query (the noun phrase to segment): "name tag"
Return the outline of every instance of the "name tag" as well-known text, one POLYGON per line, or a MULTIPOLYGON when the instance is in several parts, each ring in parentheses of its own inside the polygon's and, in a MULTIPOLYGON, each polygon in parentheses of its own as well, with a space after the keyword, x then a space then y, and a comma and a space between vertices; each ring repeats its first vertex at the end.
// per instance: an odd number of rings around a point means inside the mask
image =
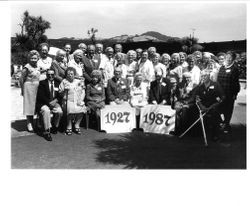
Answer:
POLYGON ((167 83, 163 82, 160 84, 165 87, 167 85, 165 84, 167 83))
POLYGON ((121 86, 122 89, 126 89, 126 86, 124 85, 121 86))
POLYGON ((226 73, 230 73, 231 71, 232 70, 228 69, 227 68, 226 73))
POLYGON ((214 86, 210 86, 209 89, 214 89, 214 86))
POLYGON ((54 91, 58 91, 59 90, 56 86, 54 89, 54 91))
POLYGON ((217 97, 216 99, 219 103, 221 101, 220 97, 217 97))
POLYGON ((97 90, 99 90, 99 91, 103 89, 100 87, 98 87, 97 90))

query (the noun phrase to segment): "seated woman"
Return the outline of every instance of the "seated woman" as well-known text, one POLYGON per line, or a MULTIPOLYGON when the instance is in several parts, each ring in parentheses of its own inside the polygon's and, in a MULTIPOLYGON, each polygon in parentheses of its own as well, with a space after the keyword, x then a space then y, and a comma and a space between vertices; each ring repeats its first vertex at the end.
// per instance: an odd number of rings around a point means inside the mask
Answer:
POLYGON ((107 92, 107 98, 110 105, 125 105, 130 103, 128 103, 130 96, 130 89, 128 84, 128 80, 121 77, 122 73, 122 69, 118 67, 116 67, 114 71, 114 75, 109 81, 108 79, 107 92))
POLYGON ((136 115, 139 115, 140 113, 140 108, 148 104, 148 84, 147 84, 141 80, 143 80, 143 77, 141 73, 136 73, 134 78, 134 82, 132 86, 131 87, 130 93, 131 97, 130 102, 131 106, 136 108, 136 115))
POLYGON ((64 61, 64 60, 66 53, 66 52, 60 49, 56 52, 55 61, 54 59, 51 65, 51 68, 55 70, 55 79, 61 82, 65 76, 65 72, 67 68, 67 66, 64 61))
POLYGON ((70 60, 68 64, 68 67, 72 67, 76 70, 76 74, 75 78, 80 79, 84 78, 83 77, 83 74, 84 66, 82 62, 83 55, 84 55, 82 50, 78 49, 73 52, 73 59, 70 60))
POLYGON ((68 136, 72 134, 72 122, 74 122, 74 132, 77 134, 81 134, 80 127, 80 123, 83 117, 83 113, 86 113, 86 107, 84 102, 85 94, 85 87, 84 82, 83 80, 75 79, 76 71, 74 68, 70 67, 66 70, 66 78, 64 79, 63 80, 59 86, 59 92, 63 97, 62 108, 63 106, 64 111, 66 111, 67 119, 67 127, 65 132, 68 136))
POLYGON ((102 81, 102 75, 101 71, 97 70, 93 70, 91 75, 92 77, 92 81, 91 83, 87 85, 86 92, 86 103, 87 105, 94 114, 98 117, 100 116, 100 109, 104 108, 105 106, 105 90, 104 85, 102 81))

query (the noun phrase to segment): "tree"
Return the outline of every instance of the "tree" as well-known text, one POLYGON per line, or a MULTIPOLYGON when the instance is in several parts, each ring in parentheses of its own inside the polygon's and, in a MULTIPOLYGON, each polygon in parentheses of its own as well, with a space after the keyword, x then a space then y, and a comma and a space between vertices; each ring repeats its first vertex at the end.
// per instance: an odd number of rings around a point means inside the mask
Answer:
POLYGON ((20 34, 16 34, 16 42, 23 47, 27 47, 25 48, 29 50, 32 49, 37 49, 38 45, 43 42, 47 41, 47 36, 45 35, 45 31, 50 28, 50 22, 44 20, 42 16, 34 17, 36 16, 31 16, 28 11, 25 11, 21 20, 23 21, 18 25, 21 27, 21 32, 20 34))
POLYGON ((191 37, 190 35, 190 37, 186 36, 188 37, 184 37, 181 39, 182 49, 183 51, 187 53, 191 53, 195 51, 200 51, 204 48, 202 46, 198 44, 198 38, 191 37))
POLYGON ((91 28, 92 29, 88 30, 87 34, 88 34, 93 45, 94 44, 96 43, 96 33, 99 31, 97 29, 91 28))
POLYGON ((21 27, 21 32, 16 34, 15 42, 13 44, 11 49, 12 51, 13 59, 15 59, 15 63, 21 64, 25 64, 25 56, 27 52, 34 49, 38 49, 39 44, 45 42, 47 42, 48 39, 46 35, 45 36, 45 31, 50 28, 50 22, 47 21, 42 18, 42 16, 34 17, 36 16, 31 16, 28 11, 25 11, 21 19, 21 23, 17 24, 21 27))

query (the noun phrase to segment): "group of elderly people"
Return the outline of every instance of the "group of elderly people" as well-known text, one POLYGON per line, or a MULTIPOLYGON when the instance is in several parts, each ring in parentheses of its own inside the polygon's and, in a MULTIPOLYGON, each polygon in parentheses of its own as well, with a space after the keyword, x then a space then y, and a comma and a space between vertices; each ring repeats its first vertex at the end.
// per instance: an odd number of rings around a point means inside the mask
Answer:
POLYGON ((20 81, 24 104, 23 103, 24 113, 27 117, 27 130, 33 133, 33 117, 36 113, 42 121, 44 139, 52 141, 51 133, 56 135, 63 113, 67 115, 65 134, 70 135, 74 132, 81 135, 80 126, 84 113, 91 112, 98 117, 100 116, 100 109, 104 108, 105 104, 116 105, 130 105, 136 108, 136 115, 140 115, 140 108, 148 104, 161 105, 169 105, 176 110, 176 125, 174 133, 178 134, 186 128, 189 117, 194 111, 197 104, 201 110, 210 114, 211 124, 215 129, 214 139, 218 136, 219 125, 225 133, 230 131, 230 124, 235 100, 240 89, 239 84, 239 70, 235 62, 235 52, 220 53, 216 56, 210 53, 197 51, 189 55, 184 52, 160 55, 154 47, 143 50, 139 48, 135 50, 129 50, 126 54, 122 52, 122 47, 119 43, 113 47, 107 47, 104 52, 103 45, 99 43, 87 46, 82 42, 71 55, 71 44, 65 44, 63 49, 58 50, 54 59, 48 56, 49 44, 41 43, 39 52, 35 50, 29 51, 28 62, 24 67, 20 81), (220 118, 223 113, 223 119, 220 118))

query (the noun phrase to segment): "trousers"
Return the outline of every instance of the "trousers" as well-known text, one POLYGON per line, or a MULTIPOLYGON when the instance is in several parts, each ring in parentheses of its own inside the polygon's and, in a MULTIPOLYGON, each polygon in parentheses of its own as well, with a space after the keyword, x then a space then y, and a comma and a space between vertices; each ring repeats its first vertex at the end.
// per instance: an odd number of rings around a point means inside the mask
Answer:
POLYGON ((51 128, 52 124, 53 124, 54 127, 58 127, 61 119, 63 115, 63 112, 59 104, 57 104, 52 110, 46 105, 42 106, 41 109, 42 121, 43 121, 44 129, 45 131, 51 128), (53 114, 52 121, 51 120, 51 114, 53 114))

